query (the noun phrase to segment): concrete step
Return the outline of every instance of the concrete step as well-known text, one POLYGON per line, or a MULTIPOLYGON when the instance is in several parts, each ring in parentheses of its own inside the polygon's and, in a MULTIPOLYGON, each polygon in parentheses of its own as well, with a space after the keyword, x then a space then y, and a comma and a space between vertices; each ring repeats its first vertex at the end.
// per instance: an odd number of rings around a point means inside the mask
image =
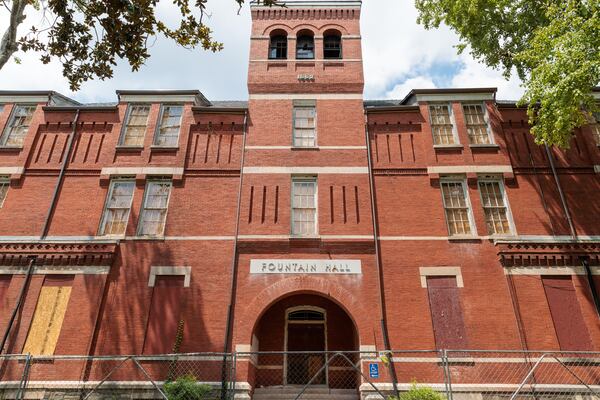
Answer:
MULTIPOLYGON (((305 390, 300 399, 305 400, 358 400, 359 398, 357 390, 353 389, 331 389, 325 386, 312 386, 305 390)), ((256 388, 252 400, 293 400, 302 391, 302 386, 271 386, 273 387, 256 388)))

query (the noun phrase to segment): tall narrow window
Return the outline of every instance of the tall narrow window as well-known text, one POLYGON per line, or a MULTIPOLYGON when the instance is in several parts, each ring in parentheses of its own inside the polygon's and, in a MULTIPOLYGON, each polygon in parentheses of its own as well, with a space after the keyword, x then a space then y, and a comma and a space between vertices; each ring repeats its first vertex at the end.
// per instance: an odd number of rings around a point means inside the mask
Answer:
POLYGON ((147 126, 147 122, 150 109, 150 105, 130 105, 128 109, 126 121, 120 143, 121 146, 142 147, 147 126))
POLYGON ((489 127, 488 120, 484 104, 463 104, 463 108, 470 144, 492 144, 492 139, 489 127))
POLYGON ((316 147, 316 108, 313 106, 295 106, 293 111, 294 113, 294 118, 293 145, 296 147, 316 147))
POLYGON ((317 232, 317 183, 316 178, 295 178, 292 182, 292 234, 296 236, 314 236, 317 232))
POLYGON ((30 125, 34 111, 35 111, 36 107, 35 105, 15 105, 14 109, 13 109, 9 123, 8 123, 0 140, 0 146, 9 147, 22 147, 24 143, 24 140, 30 125))
POLYGON ((33 355, 53 355, 57 344, 70 297, 73 278, 73 275, 57 275, 55 276, 46 276, 40 291, 37 303, 27 337, 22 353, 30 353, 33 355))
POLYGON ((434 145, 452 145, 458 143, 454 130, 453 118, 450 104, 431 104, 429 107, 431 126, 433 137, 434 145))
POLYGON ((111 181, 111 183, 99 232, 100 235, 121 235, 125 233, 132 202, 135 183, 134 179, 119 179, 111 181))
POLYGON ((457 284, 455 276, 427 276, 427 286, 435 340, 437 349, 464 349, 468 347, 466 332, 457 284))
POLYGON ((0 208, 2 208, 4 204, 4 202, 7 196, 9 188, 9 181, 8 177, 4 177, 0 176, 0 208))
POLYGON ((491 235, 501 235, 510 234, 511 230, 509 218, 509 214, 502 182, 499 180, 485 180, 479 179, 479 185, 480 193, 485 216, 488 233, 491 235))
POLYGON ((324 45, 324 59, 342 59, 342 47, 341 36, 338 32, 334 31, 329 31, 325 33, 324 38, 323 47, 324 45))
POLYGON ((184 276, 174 275, 164 275, 162 276, 157 276, 152 292, 152 297, 143 351, 144 354, 160 354, 173 353, 176 349, 174 348, 177 337, 177 332, 182 320, 182 313, 184 298, 184 276))
POLYGON ((284 31, 276 31, 271 35, 269 49, 269 59, 287 59, 287 36, 284 31))
POLYGON ((464 181, 450 180, 444 180, 440 182, 448 229, 450 236, 461 235, 473 235, 473 225, 468 196, 466 189, 466 185, 464 181))
POLYGON ((561 350, 569 350, 574 351, 579 350, 583 351, 592 349, 591 341, 585 321, 583 317, 575 289, 572 282, 571 276, 543 276, 542 280, 551 315, 558 340, 561 350))
POLYGON ((160 120, 154 140, 154 145, 164 147, 177 147, 179 136, 183 111, 183 105, 163 105, 161 109, 160 120))
POLYGON ((598 113, 593 113, 593 122, 591 125, 592 132, 596 141, 596 145, 600 146, 600 112, 596 112, 598 113))
POLYGON ((302 31, 297 37, 296 54, 296 59, 314 59, 314 38, 311 32, 306 31, 302 31))
POLYGON ((171 181, 150 181, 146 186, 144 201, 138 231, 138 235, 147 236, 160 236, 164 233, 167 211, 171 188, 171 181))

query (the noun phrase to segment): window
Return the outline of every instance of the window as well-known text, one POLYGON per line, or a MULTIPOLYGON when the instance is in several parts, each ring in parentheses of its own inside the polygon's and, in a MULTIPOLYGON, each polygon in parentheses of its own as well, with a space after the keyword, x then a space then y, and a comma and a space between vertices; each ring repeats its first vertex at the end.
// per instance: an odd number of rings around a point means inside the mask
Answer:
POLYGON ((294 122, 293 135, 293 146, 298 147, 316 147, 316 108, 313 106, 295 106, 293 112, 294 116, 293 118, 294 122))
POLYGON ((46 276, 40 291, 32 320, 22 353, 30 353, 33 355, 53 355, 56 347, 66 312, 71 292, 73 277, 72 275, 56 275, 54 276, 46 276))
POLYGON ((324 36, 324 59, 341 59, 342 57, 341 35, 339 33, 334 31, 335 32, 326 32, 324 36))
POLYGON ((591 341, 587 327, 583 317, 575 289, 572 282, 571 276, 542 276, 543 285, 557 337, 561 350, 583 351, 592 349, 591 341))
POLYGON ((450 236, 461 235, 472 235, 474 231, 468 195, 466 191, 466 185, 464 181, 450 180, 445 180, 440 183, 442 190, 443 203, 445 210, 448 229, 450 236))
POLYGON ((0 208, 2 208, 5 200, 7 196, 9 188, 9 178, 0 176, 0 208))
POLYGON ((429 106, 431 125, 433 137, 434 145, 449 145, 458 144, 458 142, 454 130, 453 117, 450 104, 433 104, 429 106))
POLYGON ((99 233, 101 235, 121 235, 125 233, 133 197, 133 193, 135 186, 135 182, 133 179, 129 180, 118 179, 111 182, 99 233))
POLYGON ((270 39, 269 54, 269 59, 287 59, 287 35, 282 31, 278 31, 273 33, 270 39))
POLYGON ((22 147, 34 112, 37 107, 34 105, 15 105, 9 122, 0 141, 0 146, 11 147, 22 147))
POLYGON ((127 113, 126 122, 121 139, 120 145, 125 146, 138 147, 143 146, 150 106, 148 105, 130 105, 127 113))
POLYGON ((463 349, 468 348, 467 338, 464 323, 459 293, 455 276, 427 276, 427 282, 428 294, 434 334, 437 349, 463 349))
POLYGON ((154 145, 164 147, 175 147, 178 145, 178 141, 183 111, 183 105, 163 105, 161 109, 160 118, 160 123, 157 130, 154 141, 154 145))
POLYGON ((593 113, 594 122, 591 125, 591 129, 596 141, 597 145, 600 146, 600 112, 593 113))
POLYGON ((314 59, 314 38, 312 33, 304 31, 305 32, 300 34, 297 38, 296 53, 296 59, 314 59))
POLYGON ((138 230, 138 235, 147 236, 161 236, 164 232, 168 204, 172 185, 170 181, 149 181, 146 186, 145 195, 138 230))
POLYGON ((463 104, 463 110, 470 144, 492 144, 492 137, 489 128, 487 115, 484 104, 463 104))
POLYGON ((315 236, 317 232, 317 184, 316 178, 295 178, 292 182, 292 234, 296 236, 315 236))
POLYGON ((163 275, 156 277, 155 285, 152 290, 152 295, 145 340, 143 348, 143 354, 162 354, 173 353, 179 351, 175 347, 179 329, 183 326, 182 313, 185 293, 184 286, 184 276, 178 275, 163 275))
POLYGON ((496 235, 511 234, 511 229, 508 214, 509 213, 505 196, 503 185, 501 180, 483 180, 479 179, 479 186, 480 192, 488 233, 491 235, 496 235))

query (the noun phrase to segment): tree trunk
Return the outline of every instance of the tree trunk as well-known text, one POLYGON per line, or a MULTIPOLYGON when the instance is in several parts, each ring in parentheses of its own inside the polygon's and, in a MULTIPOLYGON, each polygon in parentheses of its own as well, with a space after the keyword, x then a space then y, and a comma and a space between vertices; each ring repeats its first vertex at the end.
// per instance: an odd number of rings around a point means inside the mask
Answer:
POLYGON ((17 50, 17 31, 18 27, 25 19, 25 8, 28 3, 28 0, 13 0, 9 25, 4 33, 0 42, 0 69, 2 69, 7 62, 17 50))

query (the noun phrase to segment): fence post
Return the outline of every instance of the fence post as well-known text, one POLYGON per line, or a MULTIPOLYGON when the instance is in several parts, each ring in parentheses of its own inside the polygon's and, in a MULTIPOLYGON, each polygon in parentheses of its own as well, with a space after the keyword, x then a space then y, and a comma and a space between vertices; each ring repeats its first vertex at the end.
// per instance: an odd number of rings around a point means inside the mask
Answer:
POLYGON ((230 354, 231 364, 231 386, 232 388, 231 395, 230 399, 233 400, 235 397, 236 392, 237 388, 237 378, 236 374, 237 358, 237 352, 233 352, 230 354))
POLYGON ((25 389, 27 382, 28 378, 31 359, 32 358, 30 353, 27 353, 25 360, 25 366, 24 364, 23 372, 15 398, 17 400, 22 400, 24 397, 25 389))
POLYGON ((446 392, 447 397, 449 400, 453 400, 452 385, 449 365, 449 361, 446 348, 445 349, 441 351, 441 357, 442 365, 444 373, 446 392))

